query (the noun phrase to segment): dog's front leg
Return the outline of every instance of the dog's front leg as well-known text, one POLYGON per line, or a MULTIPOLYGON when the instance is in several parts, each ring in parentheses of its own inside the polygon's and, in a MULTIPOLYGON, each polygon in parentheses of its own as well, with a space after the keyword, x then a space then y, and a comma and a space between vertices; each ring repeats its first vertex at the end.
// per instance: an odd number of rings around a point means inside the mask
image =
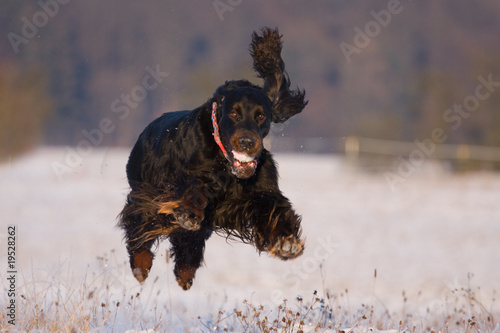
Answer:
POLYGON ((304 243, 301 239, 301 217, 296 214, 287 198, 279 193, 263 195, 263 198, 254 207, 256 216, 262 216, 261 208, 267 210, 267 218, 256 221, 253 227, 254 231, 254 242, 256 247, 261 251, 265 251, 283 260, 293 259, 301 255, 304 249, 304 243))
POLYGON ((205 218, 205 210, 207 206, 222 190, 229 180, 229 178, 225 174, 221 175, 206 175, 202 178, 197 178, 187 182, 187 184, 184 188, 179 190, 180 192, 179 196, 180 200, 177 201, 175 206, 168 206, 168 204, 164 210, 160 208, 159 213, 163 213, 172 214, 174 218, 174 222, 186 230, 194 231, 199 230, 202 222, 205 218))
MULTIPOLYGON (((185 193, 178 206, 172 209, 171 213, 174 217, 174 223, 178 224, 183 228, 187 230, 194 231, 200 229, 200 225, 204 218, 204 211, 207 205, 208 201, 207 197, 201 189, 190 192, 185 193)), ((159 213, 164 213, 167 211, 163 211, 160 209, 159 213)))
POLYGON ((301 217, 295 213, 288 199, 278 192, 253 193, 250 197, 226 199, 218 205, 214 211, 214 217, 213 222, 216 229, 227 233, 232 236, 239 237, 242 241, 252 243, 260 252, 267 252, 283 260, 291 259, 301 255, 304 248, 304 243, 301 239, 301 217))

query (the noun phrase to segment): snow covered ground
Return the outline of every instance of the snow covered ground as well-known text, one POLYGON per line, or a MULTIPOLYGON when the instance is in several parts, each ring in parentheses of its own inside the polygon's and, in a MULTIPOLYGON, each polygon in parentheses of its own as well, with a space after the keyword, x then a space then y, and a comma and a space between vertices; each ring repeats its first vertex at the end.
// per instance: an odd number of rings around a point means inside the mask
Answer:
MULTIPOLYGON (((199 270, 191 290, 185 292, 178 287, 165 254, 167 244, 160 245, 150 276, 141 287, 129 271, 122 232, 115 224, 128 191, 124 170, 129 150, 95 149, 79 160, 71 160, 71 152, 63 148, 43 148, 8 164, 0 165, 0 208, 2 212, 0 239, 6 245, 8 224, 16 226, 17 286, 21 293, 31 292, 33 297, 57 284, 55 297, 63 298, 76 285, 96 292, 85 297, 112 304, 140 293, 140 304, 136 310, 140 319, 131 318, 127 312, 116 311, 113 327, 117 330, 154 328, 143 323, 163 321, 167 327, 199 325, 198 317, 216 313, 221 308, 231 311, 246 299, 255 304, 273 305, 300 295, 308 300, 315 289, 321 296, 326 288, 332 293, 345 296, 347 306, 355 310, 363 304, 378 304, 392 313, 411 306, 414 315, 442 315, 453 305, 452 294, 461 288, 480 287, 477 295, 488 311, 500 314, 500 305, 493 302, 494 290, 500 291, 500 174, 489 173, 449 174, 438 167, 410 176, 393 191, 382 174, 359 172, 339 156, 277 155, 283 191, 302 215, 306 249, 303 256, 293 261, 285 262, 258 253, 248 245, 230 242, 215 235, 208 241, 205 257, 206 265, 199 270), (408 302, 403 302, 403 291, 408 302)), ((0 272, 6 290, 7 248, 2 245, 0 272)), ((23 321, 22 298, 18 295, 17 321, 23 321)), ((54 305, 46 300, 39 300, 42 308, 54 305)))

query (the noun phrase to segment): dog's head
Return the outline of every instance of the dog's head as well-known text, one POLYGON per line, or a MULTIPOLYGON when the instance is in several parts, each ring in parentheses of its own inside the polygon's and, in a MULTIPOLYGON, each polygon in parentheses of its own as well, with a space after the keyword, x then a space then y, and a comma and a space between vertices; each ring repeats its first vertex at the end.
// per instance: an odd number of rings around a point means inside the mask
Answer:
POLYGON ((267 95, 258 87, 250 85, 237 87, 229 90, 222 89, 218 90, 221 103, 217 108, 216 114, 220 139, 221 150, 225 153, 226 159, 230 162, 232 173, 239 178, 244 179, 253 176, 256 170, 263 147, 263 139, 269 133, 272 117, 272 104, 267 95))
POLYGON ((259 157, 263 149, 263 138, 269 133, 271 122, 281 123, 302 111, 307 104, 304 99, 306 91, 296 90, 290 90, 290 80, 285 70, 285 65, 281 57, 282 44, 280 35, 277 29, 263 28, 260 34, 253 32, 250 52, 253 59, 253 66, 259 77, 264 79, 263 87, 256 86, 245 80, 229 81, 217 89, 212 100, 213 110, 214 136, 226 158, 231 164, 232 171, 238 178, 245 179, 254 175, 259 161, 259 157))

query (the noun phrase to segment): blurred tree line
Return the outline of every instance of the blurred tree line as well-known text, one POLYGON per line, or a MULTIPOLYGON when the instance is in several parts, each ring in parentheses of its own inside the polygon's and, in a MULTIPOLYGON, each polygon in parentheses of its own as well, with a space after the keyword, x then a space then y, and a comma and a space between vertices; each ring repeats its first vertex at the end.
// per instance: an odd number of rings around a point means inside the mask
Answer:
POLYGON ((194 108, 210 97, 216 87, 229 79, 247 78, 259 84, 252 71, 247 48, 252 31, 264 25, 278 26, 284 35, 285 43, 283 54, 293 84, 306 89, 310 103, 302 115, 287 123, 287 136, 329 138, 356 135, 399 140, 427 139, 434 128, 443 127, 449 136, 449 142, 500 146, 500 90, 491 93, 455 130, 444 116, 447 110, 474 93, 480 76, 500 82, 500 3, 495 1, 476 2, 457 0, 398 2, 397 12, 388 17, 383 16, 395 0, 290 2, 286 1, 229 3, 224 11, 217 11, 211 1, 192 3, 178 0, 141 2, 129 0, 96 1, 47 0, 33 1, 3 1, 0 7, 0 115, 1 159, 38 144, 73 145, 86 138, 83 132, 98 128, 101 119, 110 119, 115 129, 103 137, 102 145, 131 145, 144 126, 162 112, 194 108), (360 30, 373 36, 348 59, 340 46, 345 43, 355 46, 356 33, 360 30), (153 68, 164 74, 161 81, 155 88, 147 78, 153 68))

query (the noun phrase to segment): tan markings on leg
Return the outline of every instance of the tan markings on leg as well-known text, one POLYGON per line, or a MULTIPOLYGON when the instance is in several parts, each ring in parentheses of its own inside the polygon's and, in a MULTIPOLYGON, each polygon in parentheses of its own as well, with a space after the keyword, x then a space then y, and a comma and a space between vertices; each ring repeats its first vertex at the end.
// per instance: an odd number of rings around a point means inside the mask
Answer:
POLYGON ((196 270, 196 268, 192 267, 180 267, 182 268, 177 268, 175 271, 176 278, 179 285, 179 286, 185 290, 188 290, 192 286, 193 280, 195 276, 196 270))
POLYGON ((159 208, 158 211, 158 213, 163 214, 172 214, 174 209, 178 207, 180 205, 181 201, 170 201, 166 202, 161 202, 157 204, 159 208))
POLYGON ((159 225, 156 229, 148 231, 140 232, 140 236, 136 238, 129 241, 130 242, 134 243, 134 249, 138 249, 148 242, 156 239, 157 237, 162 236, 167 236, 171 234, 173 232, 178 229, 180 229, 180 226, 176 225, 172 225, 167 227, 159 225))
POLYGON ((134 254, 133 259, 134 268, 133 271, 134 276, 139 282, 143 282, 147 278, 152 265, 153 255, 150 250, 144 249, 134 254))
POLYGON ((276 215, 278 216, 274 216, 273 217, 276 206, 275 206, 272 211, 270 215, 268 223, 269 229, 269 239, 274 239, 278 237, 281 232, 281 227, 278 223, 280 218, 280 214, 276 215))

